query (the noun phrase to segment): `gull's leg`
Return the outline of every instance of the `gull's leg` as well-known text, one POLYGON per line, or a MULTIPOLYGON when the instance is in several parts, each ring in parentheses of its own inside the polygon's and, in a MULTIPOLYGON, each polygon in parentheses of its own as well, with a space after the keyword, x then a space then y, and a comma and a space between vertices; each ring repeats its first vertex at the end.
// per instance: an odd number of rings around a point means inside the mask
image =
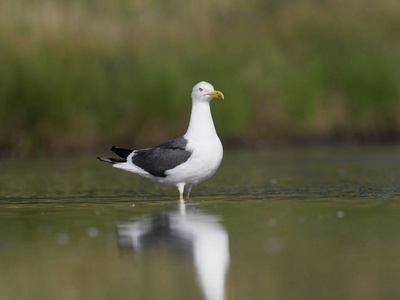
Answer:
POLYGON ((186 199, 189 200, 190 196, 190 193, 193 185, 187 185, 186 187, 187 195, 186 199))
POLYGON ((183 200, 183 195, 185 184, 186 183, 180 183, 176 185, 179 191, 180 195, 179 199, 182 200, 183 200))

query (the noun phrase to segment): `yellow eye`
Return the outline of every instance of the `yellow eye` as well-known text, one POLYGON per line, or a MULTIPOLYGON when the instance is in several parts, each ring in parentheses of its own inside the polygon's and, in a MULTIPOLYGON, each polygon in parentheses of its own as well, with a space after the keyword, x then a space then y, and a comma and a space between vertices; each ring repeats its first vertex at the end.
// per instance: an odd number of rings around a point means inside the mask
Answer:
POLYGON ((202 92, 204 90, 201 88, 199 88, 199 91, 202 92))

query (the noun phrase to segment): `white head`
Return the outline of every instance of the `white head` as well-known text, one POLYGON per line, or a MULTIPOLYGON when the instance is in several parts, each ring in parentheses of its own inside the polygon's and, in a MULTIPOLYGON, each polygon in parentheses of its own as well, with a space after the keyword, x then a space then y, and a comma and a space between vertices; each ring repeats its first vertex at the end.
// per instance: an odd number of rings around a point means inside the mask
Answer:
POLYGON ((202 81, 197 84, 194 87, 192 91, 191 98, 192 96, 192 101, 199 101, 210 102, 212 98, 215 98, 224 99, 222 92, 214 90, 214 88, 210 83, 203 81, 202 81))

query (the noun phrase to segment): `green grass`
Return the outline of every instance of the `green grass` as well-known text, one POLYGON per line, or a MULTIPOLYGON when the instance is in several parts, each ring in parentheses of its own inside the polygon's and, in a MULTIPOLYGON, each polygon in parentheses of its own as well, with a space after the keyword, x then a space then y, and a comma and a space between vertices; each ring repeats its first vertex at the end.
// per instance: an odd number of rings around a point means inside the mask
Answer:
POLYGON ((392 1, 368 1, 361 5, 357 2, 305 1, 218 1, 212 4, 206 1, 165 3, 161 1, 40 1, 2 1, 0 7, 0 153, 20 156, 87 152, 104 145, 117 143, 132 147, 145 147, 183 134, 189 120, 191 87, 202 79, 208 81, 225 94, 225 100, 212 102, 215 122, 221 137, 226 141, 251 142, 267 141, 271 143, 320 140, 373 140, 396 139, 400 136, 400 84, 400 5, 392 1))

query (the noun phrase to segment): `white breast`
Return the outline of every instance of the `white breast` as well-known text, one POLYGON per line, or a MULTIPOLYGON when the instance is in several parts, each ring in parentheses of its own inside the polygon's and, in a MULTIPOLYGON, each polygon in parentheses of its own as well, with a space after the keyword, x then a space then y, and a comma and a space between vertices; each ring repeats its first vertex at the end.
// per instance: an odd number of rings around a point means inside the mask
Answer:
POLYGON ((187 148, 193 151, 191 156, 184 164, 177 166, 177 167, 166 172, 169 181, 178 182, 184 182, 188 184, 198 184, 211 177, 217 170, 222 160, 223 154, 223 147, 217 135, 215 138, 209 139, 206 141, 189 141, 187 148))

